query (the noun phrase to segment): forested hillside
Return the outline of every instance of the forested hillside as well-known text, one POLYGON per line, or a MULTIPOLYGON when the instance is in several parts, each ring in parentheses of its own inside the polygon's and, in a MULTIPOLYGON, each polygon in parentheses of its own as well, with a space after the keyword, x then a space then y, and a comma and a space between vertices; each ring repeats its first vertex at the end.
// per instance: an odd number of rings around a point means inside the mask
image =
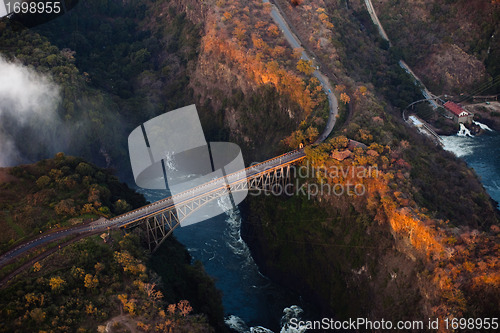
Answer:
POLYGON ((19 112, 15 107, 6 107, 0 115, 13 125, 2 129, 2 134, 11 140, 18 152, 16 162, 36 161, 62 150, 83 157, 102 166, 114 166, 121 176, 130 177, 127 147, 127 136, 132 129, 154 116, 173 109, 193 103, 187 85, 189 81, 188 68, 195 57, 199 43, 199 28, 185 18, 186 14, 176 10, 167 2, 154 3, 150 1, 126 2, 109 0, 81 2, 68 14, 32 30, 24 29, 20 24, 4 19, 0 24, 0 52, 7 62, 14 62, 20 71, 25 71, 24 66, 32 68, 54 87, 50 87, 58 94, 46 112, 51 114, 41 125, 28 114, 27 121, 21 122, 14 115, 19 112), (30 141, 31 145, 21 145, 21 132, 24 140, 30 141), (50 132, 50 139, 40 138, 45 132, 50 132), (151 24, 151 17, 156 17, 155 24, 151 24))
POLYGON ((185 249, 173 239, 168 240, 165 247, 169 255, 162 263, 176 269, 177 275, 171 274, 158 275, 147 263, 149 259, 140 243, 138 235, 130 234, 123 236, 118 233, 111 233, 111 241, 105 243, 97 236, 86 239, 57 252, 48 258, 37 262, 8 286, 0 291, 2 306, 0 312, 3 319, 0 325, 0 332, 20 332, 44 330, 54 332, 101 332, 108 326, 114 332, 139 330, 145 332, 213 332, 216 326, 219 333, 224 331, 220 301, 220 296, 214 287, 213 281, 206 275, 200 265, 194 267, 189 264, 190 258, 185 249), (190 285, 203 286, 194 291, 190 285))
POLYGON ((96 219, 100 216, 111 217, 146 204, 144 197, 130 190, 126 184, 122 183, 108 170, 100 169, 86 162, 82 159, 58 153, 54 159, 41 160, 35 164, 18 166, 11 168, 1 169, 2 181, 0 188, 0 208, 2 212, 1 225, 3 232, 0 239, 1 250, 5 250, 13 244, 54 228, 65 227, 96 219))
MULTIPOLYGON (((2 302, 0 332, 20 332, 29 329, 47 330, 57 332, 95 332, 99 325, 110 321, 114 328, 129 326, 147 331, 163 332, 171 328, 183 332, 206 332, 212 330, 211 326, 223 331, 223 313, 219 294, 199 263, 194 266, 190 265, 191 258, 184 247, 172 238, 167 241, 160 250, 162 254, 152 259, 141 239, 141 230, 137 229, 129 233, 112 232, 104 242, 98 235, 90 237, 58 250, 48 258, 37 261, 0 290, 2 302), (201 287, 193 290, 193 284, 201 287)), ((31 239, 42 233, 56 232, 62 228, 89 222, 103 216, 108 218, 146 204, 145 198, 123 184, 108 170, 98 168, 81 159, 60 153, 54 158, 41 161, 35 164, 0 169, 0 227, 3 231, 1 238, 1 251, 3 252, 17 243, 31 239)), ((15 268, 25 263, 27 259, 23 258, 17 262, 2 268, 0 275, 1 280, 15 268)), ((38 249, 27 255, 31 261, 38 253, 38 249)))
POLYGON ((301 49, 291 49, 281 32, 269 15, 270 7, 261 1, 236 2, 223 0, 211 2, 211 9, 206 16, 205 28, 196 69, 193 73, 190 85, 194 92, 195 99, 202 110, 202 116, 211 117, 217 121, 213 126, 226 129, 229 138, 242 146, 246 155, 253 159, 264 159, 285 148, 279 144, 291 131, 300 127, 320 131, 328 118, 328 106, 326 97, 317 79, 311 76, 313 69, 310 64, 300 59, 301 49))
MULTIPOLYGON (((500 57, 500 5, 498 1, 482 0, 463 0, 443 1, 435 0, 413 1, 399 1, 377 0, 372 2, 381 22, 394 45, 394 52, 398 53, 415 71, 435 94, 447 93, 452 94, 467 92, 484 82, 500 75, 499 61, 500 57)), ((366 11, 364 1, 349 1, 361 16, 366 11)), ((491 92, 498 91, 498 87, 491 92)))
MULTIPOLYGON (((325 314, 335 313, 344 318, 355 317, 414 319, 420 316, 453 317, 488 315, 498 306, 499 293, 498 256, 498 211, 475 175, 464 163, 404 125, 400 111, 421 96, 409 78, 398 66, 398 50, 387 45, 379 36, 368 15, 359 8, 332 1, 300 1, 295 7, 288 1, 277 0, 303 40, 336 78, 336 90, 349 96, 352 113, 346 125, 329 141, 306 151, 308 160, 301 166, 314 171, 301 179, 296 187, 313 188, 312 193, 285 198, 251 198, 244 234, 263 272, 320 303, 325 314), (347 140, 338 134, 366 143, 367 149, 347 148, 347 140), (348 192, 349 184, 363 184, 367 192, 360 196, 348 192), (365 174, 370 167, 378 169, 376 176, 365 174), (366 171, 352 177, 350 170, 366 171), (332 156, 349 156, 342 162, 332 156)), ((304 136, 304 132, 296 131, 287 141, 291 143, 304 136)))

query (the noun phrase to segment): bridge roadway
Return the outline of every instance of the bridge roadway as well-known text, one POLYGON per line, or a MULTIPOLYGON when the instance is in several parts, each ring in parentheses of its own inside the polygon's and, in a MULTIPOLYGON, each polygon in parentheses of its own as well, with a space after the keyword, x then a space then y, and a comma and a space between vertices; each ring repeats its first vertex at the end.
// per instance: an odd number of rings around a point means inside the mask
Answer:
MULTIPOLYGON (((22 255, 27 251, 47 243, 70 236, 77 234, 87 234, 102 232, 111 229, 126 228, 139 220, 156 215, 162 212, 173 208, 174 204, 174 197, 171 196, 118 216, 109 220, 101 219, 97 221, 86 225, 74 227, 46 234, 19 246, 1 256, 0 257, 0 267, 10 262, 14 259, 22 255)), ((189 202, 201 196, 205 196, 210 193, 246 181, 251 178, 270 172, 301 160, 306 156, 302 148, 301 150, 295 150, 254 165, 239 171, 211 181, 175 195, 175 200, 177 205, 189 202)))

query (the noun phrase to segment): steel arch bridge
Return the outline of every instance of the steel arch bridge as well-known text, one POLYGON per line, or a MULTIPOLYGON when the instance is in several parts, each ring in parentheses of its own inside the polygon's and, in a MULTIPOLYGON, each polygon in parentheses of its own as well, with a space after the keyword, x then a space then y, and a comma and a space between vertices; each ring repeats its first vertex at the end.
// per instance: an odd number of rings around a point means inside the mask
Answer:
POLYGON ((239 171, 214 180, 181 193, 161 200, 108 220, 97 221, 93 226, 97 229, 105 227, 112 229, 129 229, 137 227, 141 227, 145 229, 146 238, 150 251, 154 252, 173 232, 183 221, 202 208, 220 198, 229 196, 233 205, 232 193, 243 191, 272 191, 276 186, 284 188, 291 180, 291 165, 305 158, 305 153, 300 149, 282 155, 239 171))

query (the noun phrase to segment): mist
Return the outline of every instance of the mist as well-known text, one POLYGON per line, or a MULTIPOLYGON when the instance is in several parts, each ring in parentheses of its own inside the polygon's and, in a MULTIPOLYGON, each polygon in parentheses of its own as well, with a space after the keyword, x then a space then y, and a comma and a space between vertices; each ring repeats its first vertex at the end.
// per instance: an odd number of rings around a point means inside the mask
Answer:
POLYGON ((59 150, 64 150, 64 142, 58 133, 61 128, 62 122, 57 112, 58 107, 61 103, 60 89, 48 76, 37 73, 32 69, 14 61, 9 61, 0 55, 0 166, 11 166, 32 161, 36 158, 46 158, 51 156, 59 150))

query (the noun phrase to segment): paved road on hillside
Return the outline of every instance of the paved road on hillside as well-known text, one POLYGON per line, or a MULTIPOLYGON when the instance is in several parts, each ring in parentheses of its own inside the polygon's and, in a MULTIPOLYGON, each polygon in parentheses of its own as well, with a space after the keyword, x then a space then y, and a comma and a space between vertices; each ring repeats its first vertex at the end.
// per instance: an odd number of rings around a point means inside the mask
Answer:
MULTIPOLYGON (((316 141, 316 143, 324 141, 331 133, 335 125, 338 113, 338 100, 333 92, 333 88, 330 83, 328 78, 317 69, 313 72, 313 76, 319 80, 329 100, 329 117, 326 125, 323 131, 316 141)), ((284 18, 284 13, 282 13, 278 7, 271 3, 271 16, 274 21, 279 27, 284 34, 285 38, 293 49, 299 48, 303 48, 301 59, 308 61, 312 61, 314 65, 315 61, 307 53, 305 49, 302 45, 298 37, 294 34, 284 18)), ((270 3, 270 0, 263 0, 264 3, 270 3)))
POLYGON ((391 47, 392 45, 382 25, 379 20, 372 3, 371 0, 365 0, 365 3, 370 16, 371 16, 373 22, 376 26, 379 31, 379 33, 383 39, 384 39, 388 42, 391 47))

